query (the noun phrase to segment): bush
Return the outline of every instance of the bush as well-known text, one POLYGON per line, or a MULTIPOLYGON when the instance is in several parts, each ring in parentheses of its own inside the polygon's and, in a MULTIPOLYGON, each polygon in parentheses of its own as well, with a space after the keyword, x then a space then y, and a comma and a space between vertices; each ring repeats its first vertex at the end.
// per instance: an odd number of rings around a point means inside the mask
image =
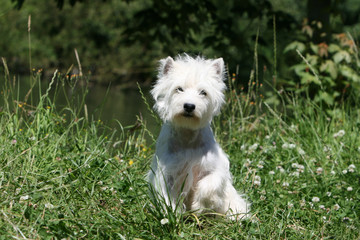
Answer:
POLYGON ((304 25, 302 31, 305 36, 300 40, 291 43, 283 50, 288 56, 294 58, 296 54, 298 61, 289 67, 291 73, 286 89, 300 93, 307 93, 317 104, 321 104, 325 103, 325 106, 333 106, 340 101, 350 96, 351 91, 360 91, 360 77, 358 70, 360 66, 360 62, 358 56, 358 50, 353 39, 349 34, 341 33, 332 35, 329 43, 324 42, 317 44, 313 42, 311 38, 315 31, 321 31, 321 23, 317 22, 310 25, 304 25))

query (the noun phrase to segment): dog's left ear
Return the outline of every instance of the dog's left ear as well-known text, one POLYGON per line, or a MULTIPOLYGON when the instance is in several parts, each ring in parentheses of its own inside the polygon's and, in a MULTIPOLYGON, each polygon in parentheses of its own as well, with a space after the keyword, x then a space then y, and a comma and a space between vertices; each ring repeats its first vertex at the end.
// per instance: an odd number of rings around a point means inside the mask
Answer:
POLYGON ((224 63, 223 58, 217 58, 219 59, 215 59, 212 64, 212 68, 213 66, 215 70, 217 75, 219 75, 222 80, 222 78, 224 70, 224 63))

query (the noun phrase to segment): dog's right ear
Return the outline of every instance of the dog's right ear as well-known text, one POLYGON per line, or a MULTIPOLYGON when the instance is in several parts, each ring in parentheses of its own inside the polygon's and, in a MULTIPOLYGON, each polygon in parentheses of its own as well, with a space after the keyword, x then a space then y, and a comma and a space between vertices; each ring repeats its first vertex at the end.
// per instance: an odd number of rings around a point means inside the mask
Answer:
POLYGON ((169 56, 169 57, 165 58, 167 59, 162 59, 160 62, 161 66, 160 64, 160 71, 161 75, 167 75, 170 70, 174 67, 174 62, 173 58, 169 56))

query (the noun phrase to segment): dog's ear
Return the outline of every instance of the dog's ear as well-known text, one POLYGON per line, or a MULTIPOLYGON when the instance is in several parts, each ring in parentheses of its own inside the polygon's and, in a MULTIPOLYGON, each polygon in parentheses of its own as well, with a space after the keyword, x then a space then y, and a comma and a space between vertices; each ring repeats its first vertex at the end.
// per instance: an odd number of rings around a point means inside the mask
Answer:
POLYGON ((160 62, 161 66, 160 64, 160 71, 161 75, 167 75, 170 70, 174 67, 174 62, 173 58, 169 56, 169 57, 165 58, 167 59, 162 59, 160 62))
POLYGON ((213 66, 215 70, 217 75, 219 75, 221 78, 222 79, 224 72, 224 63, 223 58, 217 58, 219 59, 215 59, 212 63, 212 68, 213 66))

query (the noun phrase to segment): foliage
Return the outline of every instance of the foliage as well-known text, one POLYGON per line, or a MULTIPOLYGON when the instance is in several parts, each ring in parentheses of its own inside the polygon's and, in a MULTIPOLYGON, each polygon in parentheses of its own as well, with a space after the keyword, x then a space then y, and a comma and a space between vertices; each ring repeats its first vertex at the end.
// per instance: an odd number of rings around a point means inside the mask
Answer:
MULTIPOLYGON (((330 117, 320 106, 325 100, 317 94, 325 88, 329 93, 344 90, 344 80, 353 89, 357 89, 357 76, 346 74, 341 68, 358 69, 356 51, 346 35, 337 35, 324 51, 324 45, 317 45, 300 38, 286 49, 298 49, 301 55, 295 53, 297 59, 308 61, 292 63, 295 69, 298 64, 308 67, 310 72, 314 71, 320 80, 305 84, 305 88, 296 88, 296 84, 302 87, 301 78, 289 79, 288 91, 277 90, 275 82, 269 91, 261 82, 258 54, 262 51, 262 38, 252 43, 256 52, 249 62, 256 64, 245 84, 239 70, 230 75, 226 106, 213 123, 214 132, 225 152, 229 155, 236 188, 247 195, 252 204, 252 218, 239 224, 212 213, 198 216, 191 212, 183 213, 173 212, 162 205, 163 199, 149 197, 149 188, 144 179, 149 168, 155 142, 146 142, 145 137, 149 132, 141 119, 135 126, 110 128, 87 112, 86 100, 88 77, 56 72, 50 76, 41 71, 31 70, 31 89, 25 97, 18 94, 23 79, 10 77, 11 70, 3 59, 4 74, 2 83, 0 117, 0 239, 16 238, 47 239, 81 238, 90 239, 175 239, 179 238, 196 239, 212 238, 242 239, 281 238, 298 239, 331 238, 360 239, 359 197, 360 141, 360 105, 357 91, 352 91, 355 100, 344 97, 330 117), (282 108, 272 108, 267 97, 271 90, 282 108), (60 108, 56 101, 59 94, 67 95, 67 105, 60 108), (337 71, 327 65, 330 60, 337 71), (333 91, 332 85, 340 87, 333 91), (37 87, 40 93, 35 96, 37 87)), ((58 55, 67 58, 76 46, 85 66, 89 66, 93 55, 99 63, 112 69, 113 63, 126 65, 153 59, 165 50, 159 42, 147 46, 157 46, 147 56, 143 56, 145 49, 137 49, 145 45, 140 41, 125 50, 120 50, 121 25, 138 12, 149 8, 134 0, 130 8, 123 8, 124 4, 114 1, 111 10, 99 3, 86 2, 97 8, 83 9, 79 3, 72 8, 64 5, 64 12, 58 13, 53 0, 33 9, 25 4, 23 8, 30 12, 49 13, 48 18, 40 20, 32 15, 31 46, 32 66, 41 65, 48 55, 54 66, 59 65, 58 55), (86 19, 86 24, 72 21, 70 14, 86 19), (127 52, 128 61, 113 56, 127 52), (102 53, 111 50, 114 55, 108 57, 96 51, 102 53), (40 38, 50 32, 51 39, 40 38), (45 24, 54 20, 54 26, 45 24)), ((11 22, 4 21, 0 30, 11 34, 1 34, 6 39, 1 48, 7 51, 5 56, 19 56, 28 54, 29 39, 25 37, 27 16, 9 11, 17 21, 11 22), (16 26, 23 26, 21 31, 10 31, 16 26), (15 48, 17 55, 11 54, 15 48)), ((264 82, 278 81, 268 72, 263 77, 264 82)), ((7 57, 13 63, 27 60, 7 57)), ((266 51, 270 59, 276 59, 270 52, 266 51)), ((307 70, 299 69, 303 75, 307 70)), ((244 12, 243 19, 249 19, 244 12)), ((12 6, 7 2, 6 9, 12 6)))
MULTIPOLYGON (((259 95, 263 86, 252 84, 250 94, 236 88, 238 79, 236 73, 231 80, 227 103, 222 113, 213 123, 216 136, 231 159, 231 170, 236 188, 245 193, 252 203, 252 220, 241 222, 232 222, 222 216, 212 214, 196 216, 191 212, 182 214, 162 208, 162 199, 151 199, 148 194, 150 190, 144 178, 151 162, 153 142, 145 143, 144 136, 146 129, 143 124, 135 133, 133 127, 109 130, 101 121, 92 118, 86 114, 86 104, 81 101, 72 103, 76 98, 69 98, 69 106, 59 109, 55 103, 57 91, 62 91, 62 84, 70 84, 75 91, 80 81, 87 81, 79 76, 68 80, 65 75, 55 73, 50 81, 46 91, 40 94, 37 102, 30 104, 30 97, 17 96, 16 85, 6 72, 4 84, 1 94, 4 105, 0 113, 0 141, 1 145, 0 178, 0 195, 1 199, 0 230, 1 238, 18 238, 47 239, 56 238, 119 239, 136 238, 143 239, 212 238, 248 239, 269 238, 331 238, 354 239, 359 238, 359 175, 360 139, 358 134, 360 125, 359 104, 352 108, 344 107, 337 118, 330 119, 309 99, 287 96, 277 91, 285 105, 292 105, 293 118, 286 118, 286 112, 281 114, 267 105, 259 95)), ((41 71, 34 73, 34 87, 39 87, 41 75, 41 71)))
MULTIPOLYGON (((19 9, 21 9, 22 5, 23 5, 25 0, 11 0, 12 2, 16 2, 16 7, 19 9)), ((57 4, 57 7, 61 9, 63 8, 64 4, 64 0, 55 0, 57 4)), ((68 1, 71 6, 73 6, 77 3, 75 2, 84 2, 84 0, 70 0, 68 1)), ((105 0, 104 0, 102 1, 107 1, 105 0)))
MULTIPOLYGON (((76 47, 85 73, 91 72, 92 80, 105 84, 112 81, 125 87, 134 86, 139 82, 144 85, 151 83, 156 61, 168 55, 174 55, 184 52, 195 54, 202 54, 208 57, 223 57, 231 69, 239 66, 238 75, 246 82, 253 64, 254 41, 258 38, 258 63, 274 74, 288 68, 287 62, 277 58, 276 52, 280 53, 287 44, 294 40, 303 19, 309 15, 310 9, 316 8, 316 1, 276 0, 263 0, 229 1, 225 2, 218 0, 194 1, 189 0, 178 2, 160 0, 102 1, 76 0, 58 0, 41 2, 33 0, 0 0, 1 7, 0 18, 2 40, 0 44, 1 57, 5 57, 11 70, 20 74, 29 73, 29 49, 32 55, 32 67, 43 68, 46 76, 50 76, 56 67, 63 72, 72 64, 76 65, 74 51, 76 47), (28 32, 28 18, 31 14, 30 32, 28 32), (273 35, 276 27, 276 39, 273 35), (273 49, 275 40, 277 49, 273 49), (31 40, 31 49, 28 48, 31 40), (13 8, 22 7, 18 10, 13 8)), ((356 0, 332 1, 324 12, 333 24, 328 32, 344 32, 344 27, 351 27, 357 23, 360 9, 356 0)), ((78 73, 78 69, 74 68, 72 73, 78 73)), ((259 71, 260 76, 265 73, 259 71)))
POLYGON ((360 66, 360 62, 358 58, 358 50, 352 37, 348 34, 343 33, 332 35, 330 43, 323 42, 316 44, 311 41, 314 31, 321 31, 321 23, 317 22, 311 25, 303 25, 303 31, 307 38, 304 38, 304 41, 295 41, 289 44, 283 51, 293 58, 298 54, 299 61, 288 69, 294 73, 294 75, 290 75, 290 79, 295 75, 294 80, 290 80, 286 83, 290 86, 286 88, 301 93, 307 93, 319 104, 324 103, 328 106, 332 106, 341 99, 348 97, 351 92, 360 90, 360 77, 358 70, 360 66))
MULTIPOLYGON (((110 82, 121 84, 126 87, 130 85, 135 85, 137 79, 141 83, 148 81, 151 76, 148 66, 153 66, 157 59, 154 55, 160 55, 156 47, 144 55, 145 50, 139 42, 125 47, 122 41, 126 38, 122 33, 132 18, 135 11, 142 8, 142 2, 131 4, 120 1, 104 2, 98 0, 72 6, 64 4, 62 11, 57 8, 55 1, 46 1, 42 3, 32 0, 25 1, 21 10, 14 10, 9 0, 0 0, 2 7, 0 21, 1 26, 0 33, 3 37, 0 43, 1 56, 6 58, 11 72, 22 74, 29 74, 29 50, 31 50, 32 62, 31 68, 43 68, 45 76, 49 77, 56 68, 65 73, 71 65, 78 66, 73 49, 77 49, 84 74, 91 72, 91 80, 106 84, 110 82), (30 32, 28 32, 28 23, 29 15, 31 15, 30 32), (31 49, 29 49, 29 41, 31 41, 31 49)), ((71 72, 78 75, 79 71, 75 66, 71 72)))

